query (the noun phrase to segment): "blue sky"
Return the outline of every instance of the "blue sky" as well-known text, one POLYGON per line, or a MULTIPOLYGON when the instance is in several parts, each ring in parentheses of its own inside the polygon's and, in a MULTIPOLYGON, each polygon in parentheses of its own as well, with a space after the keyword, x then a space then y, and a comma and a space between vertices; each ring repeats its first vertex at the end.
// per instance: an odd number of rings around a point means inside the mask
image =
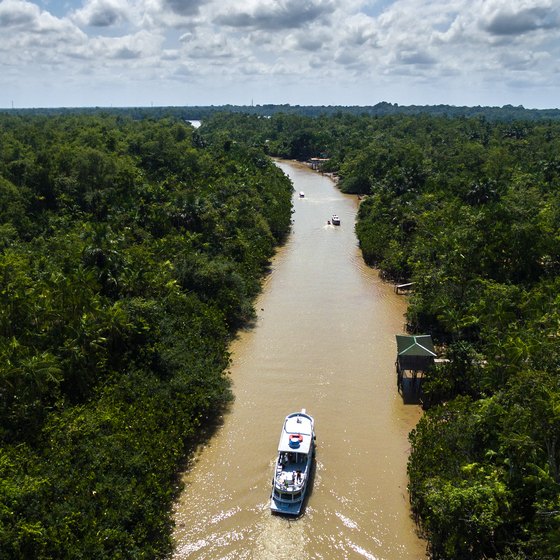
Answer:
POLYGON ((415 104, 488 105, 522 105, 528 108, 560 108, 560 2, 556 0, 39 0, 0 0, 0 107, 219 105, 228 104, 373 105, 381 101, 408 105, 415 104))

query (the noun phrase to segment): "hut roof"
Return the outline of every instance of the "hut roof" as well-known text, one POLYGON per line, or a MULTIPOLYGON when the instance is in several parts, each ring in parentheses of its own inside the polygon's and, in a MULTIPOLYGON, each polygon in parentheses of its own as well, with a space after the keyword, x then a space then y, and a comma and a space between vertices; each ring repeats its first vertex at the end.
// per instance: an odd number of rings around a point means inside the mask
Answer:
POLYGON ((398 356, 419 356, 436 358, 436 355, 431 337, 431 335, 396 335, 398 356))

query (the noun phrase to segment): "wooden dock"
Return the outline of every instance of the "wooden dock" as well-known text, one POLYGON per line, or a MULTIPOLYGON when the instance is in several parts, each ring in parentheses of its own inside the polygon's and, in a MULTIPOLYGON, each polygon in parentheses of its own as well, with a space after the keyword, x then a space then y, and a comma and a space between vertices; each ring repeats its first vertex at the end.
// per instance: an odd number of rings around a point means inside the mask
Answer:
POLYGON ((398 294, 407 292, 411 290, 414 284, 414 282, 409 282, 411 283, 407 283, 399 284, 395 285, 394 291, 398 294))

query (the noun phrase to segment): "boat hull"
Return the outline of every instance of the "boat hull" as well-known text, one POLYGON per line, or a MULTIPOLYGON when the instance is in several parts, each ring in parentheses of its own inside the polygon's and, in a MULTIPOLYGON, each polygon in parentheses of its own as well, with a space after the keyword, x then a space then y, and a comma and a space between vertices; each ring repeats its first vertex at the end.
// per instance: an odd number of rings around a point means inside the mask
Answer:
POLYGON ((280 515, 299 516, 301 512, 303 504, 303 501, 287 504, 289 503, 279 502, 272 498, 271 498, 271 502, 270 507, 272 513, 280 515))

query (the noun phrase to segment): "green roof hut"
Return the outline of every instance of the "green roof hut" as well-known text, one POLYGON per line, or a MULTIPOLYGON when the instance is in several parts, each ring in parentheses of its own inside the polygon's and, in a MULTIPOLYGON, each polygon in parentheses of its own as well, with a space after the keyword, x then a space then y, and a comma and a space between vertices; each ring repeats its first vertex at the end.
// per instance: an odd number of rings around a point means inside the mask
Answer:
POLYGON ((412 379, 416 380, 419 372, 426 372, 434 363, 434 361, 437 356, 434 350, 434 346, 432 340, 431 335, 396 335, 397 347, 397 352, 396 367, 398 379, 398 386, 402 388, 403 377, 409 377, 407 372, 411 372, 412 379))

